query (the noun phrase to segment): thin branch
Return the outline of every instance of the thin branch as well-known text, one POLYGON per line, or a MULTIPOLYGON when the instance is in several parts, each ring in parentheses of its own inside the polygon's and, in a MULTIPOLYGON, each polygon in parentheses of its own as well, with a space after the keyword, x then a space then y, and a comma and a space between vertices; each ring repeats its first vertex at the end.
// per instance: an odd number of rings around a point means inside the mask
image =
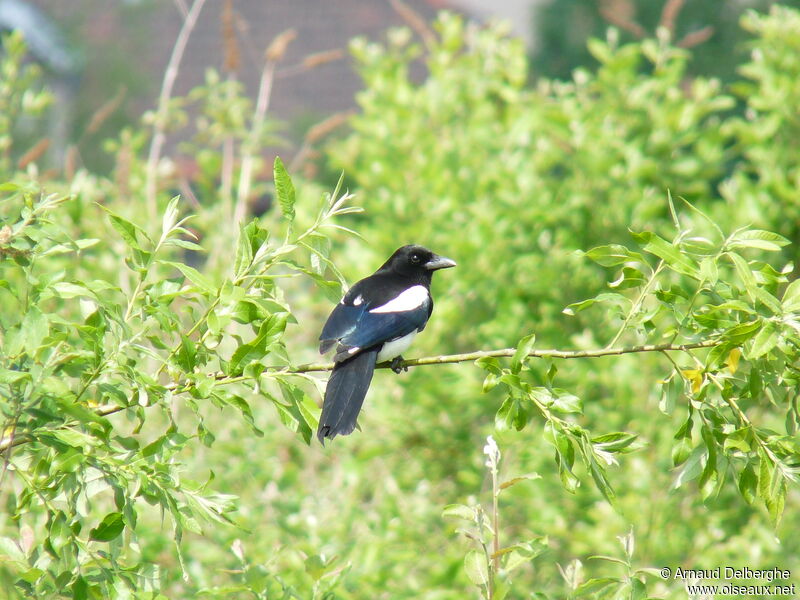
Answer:
POLYGON ((714 33, 714 28, 710 26, 706 26, 701 29, 685 35, 685 36, 675 44, 679 47, 688 49, 703 43, 712 37, 714 33))
POLYGON ((185 2, 185 0, 174 0, 174 2, 178 10, 181 14, 184 19, 185 19, 188 13, 188 8, 185 2))
POLYGON ((677 18, 683 7, 685 0, 667 0, 663 6, 659 24, 659 26, 664 27, 669 31, 672 38, 674 39, 675 31, 675 25, 677 18))
POLYGON ((330 50, 309 54, 299 63, 277 70, 275 74, 276 79, 286 78, 305 73, 317 67, 345 58, 347 55, 345 51, 341 49, 330 50))
POLYGON ((647 31, 639 23, 634 20, 635 14, 635 5, 629 0, 601 0, 599 8, 600 13, 603 18, 612 25, 616 26, 631 33, 638 39, 644 39, 647 35, 647 31))
POLYGON ((638 312, 651 287, 655 281, 658 275, 665 266, 664 260, 662 258, 659 262, 656 268, 651 275, 646 284, 637 298, 616 334, 606 347, 608 348, 616 344, 619 339, 625 331, 634 315, 638 312))
POLYGON ((297 35, 296 30, 290 29, 278 35, 267 48, 265 54, 265 62, 261 75, 255 111, 249 137, 242 145, 242 158, 236 205, 232 216, 234 227, 238 227, 243 220, 246 214, 256 156, 263 131, 266 115, 269 106, 275 73, 276 65, 283 57, 289 44, 297 35))
POLYGON ((434 47, 436 42, 436 36, 427 23, 420 15, 409 6, 400 0, 390 0, 390 4, 395 11, 420 37, 427 48, 430 49, 434 47))
MULTIPOLYGON (((546 358, 565 359, 594 358, 635 353, 678 351, 713 347, 720 344, 720 340, 706 340, 685 344, 661 344, 573 351, 551 350, 533 350, 528 354, 528 358, 546 358)), ((516 348, 502 349, 422 358, 405 360, 399 363, 400 368, 456 363, 473 361, 483 358, 512 358, 516 352, 516 348)), ((333 369, 332 363, 302 365, 292 369, 276 369, 289 374, 328 371, 333 369)), ((382 362, 375 368, 390 368, 392 362, 382 362)))
POLYGON ((297 171, 311 154, 315 143, 346 123, 357 112, 353 110, 349 111, 336 113, 311 127, 306 134, 302 145, 291 161, 288 167, 288 172, 293 172, 297 171))
MULTIPOLYGON (((584 358, 593 358, 638 353, 679 351, 683 352, 694 349, 709 348, 719 345, 722 341, 713 339, 685 344, 661 344, 587 350, 569 351, 551 349, 533 350, 527 356, 531 358, 575 359, 584 358)), ((516 352, 515 348, 504 349, 428 357, 400 361, 401 368, 470 362, 483 358, 512 358, 516 352)), ((324 372, 333 370, 333 363, 304 364, 296 367, 267 367, 264 373, 295 375, 313 372, 324 372)), ((0 438, 0 453, 14 447, 31 441, 30 435, 16 435, 18 436, 0 438)), ((95 412, 101 418, 133 407, 125 405, 107 404, 96 407, 95 412)), ((254 379, 250 376, 238 376, 230 377, 219 374, 215 375, 217 385, 228 385, 254 379)), ((189 382, 168 384, 165 388, 177 393, 189 391, 194 385, 189 382)), ((382 362, 375 367, 379 369, 391 368, 391 362, 382 362)))
POLYGON ((155 220, 157 211, 156 195, 157 185, 157 166, 166 137, 165 132, 168 105, 184 52, 190 35, 196 24, 200 12, 206 0, 195 0, 186 16, 173 48, 164 76, 153 126, 153 135, 150 146, 146 170, 146 186, 145 190, 148 210, 151 220, 155 220))

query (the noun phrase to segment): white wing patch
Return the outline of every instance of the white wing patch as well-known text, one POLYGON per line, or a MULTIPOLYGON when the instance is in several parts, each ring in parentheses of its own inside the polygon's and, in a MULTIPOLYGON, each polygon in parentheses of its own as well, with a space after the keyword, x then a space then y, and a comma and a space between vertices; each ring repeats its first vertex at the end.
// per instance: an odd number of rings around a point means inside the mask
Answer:
POLYGON ((418 308, 428 301, 429 297, 428 289, 421 285, 416 285, 406 290, 385 304, 368 311, 371 313, 381 313, 404 312, 414 310, 418 308))
POLYGON ((409 348, 418 331, 415 330, 410 333, 400 338, 391 341, 385 342, 378 355, 377 362, 381 362, 392 359, 399 356, 409 348))
POLYGON ((360 295, 359 295, 353 300, 352 305, 354 306, 358 306, 362 304, 363 302, 363 297, 360 295))

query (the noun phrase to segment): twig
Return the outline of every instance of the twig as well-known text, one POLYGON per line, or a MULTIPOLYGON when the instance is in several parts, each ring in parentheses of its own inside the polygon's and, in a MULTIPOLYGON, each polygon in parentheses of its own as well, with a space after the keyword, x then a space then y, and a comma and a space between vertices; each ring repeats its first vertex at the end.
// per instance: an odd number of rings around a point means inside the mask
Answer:
POLYGON ((88 124, 80 136, 82 141, 86 136, 95 134, 106 120, 120 107, 127 93, 127 87, 123 85, 119 87, 114 97, 107 101, 97 110, 92 115, 88 124))
POLYGON ((703 43, 713 36, 715 29, 709 25, 698 30, 685 35, 683 38, 676 43, 677 46, 685 49, 691 48, 703 43))
POLYGON ((599 10, 602 17, 611 24, 632 33, 636 38, 641 39, 647 37, 647 31, 638 23, 634 20, 635 12, 635 5, 629 0, 601 0, 599 10))
POLYGON ((256 106, 250 133, 242 148, 243 154, 235 209, 233 216, 233 226, 237 228, 246 215, 248 198, 252 181, 252 174, 255 162, 259 139, 263 132, 263 127, 270 100, 276 65, 282 59, 289 44, 297 35, 295 31, 291 29, 278 35, 266 50, 266 60, 261 76, 256 106))
MULTIPOLYGON (((574 351, 550 350, 533 350, 528 354, 528 358, 546 358, 565 359, 594 358, 635 353, 677 351, 714 347, 722 343, 717 340, 706 340, 687 344, 662 344, 574 351)), ((466 362, 490 357, 501 358, 513 357, 516 352, 515 348, 502 349, 413 359, 401 361, 398 366, 402 368, 466 362)), ((276 369, 290 374, 329 371, 334 367, 332 363, 302 365, 292 369, 276 369)), ((390 368, 391 362, 379 363, 375 368, 390 368)))
POLYGON ((26 169, 29 164, 39 159, 51 146, 51 140, 48 138, 42 138, 18 159, 17 167, 20 171, 26 169))
POLYGON ((637 298, 616 334, 606 347, 608 348, 616 344, 619 339, 627 328, 634 315, 638 312, 652 285, 655 281, 658 275, 665 266, 663 259, 659 261, 659 262, 656 268, 653 272, 637 298))
POLYGON ((311 127, 305 135, 303 143, 291 161, 288 167, 289 172, 296 172, 304 162, 311 154, 314 144, 347 122, 357 112, 352 110, 350 111, 336 113, 311 127))
POLYGON ((156 191, 157 179, 156 175, 158 163, 165 140, 165 126, 167 109, 182 58, 190 35, 196 24, 200 12, 206 0, 195 0, 186 16, 173 48, 165 73, 159 97, 156 116, 154 120, 153 131, 146 169, 146 185, 145 190, 148 212, 151 220, 155 222, 157 214, 156 191))
POLYGON ((185 19, 188 13, 188 8, 186 5, 185 0, 174 0, 176 7, 185 19))
POLYGON ((429 49, 435 46, 436 40, 435 34, 430 28, 424 19, 415 11, 409 6, 400 0, 390 0, 390 4, 395 11, 420 37, 425 45, 429 49))
MULTIPOLYGON (((661 344, 573 351, 553 350, 533 350, 528 354, 528 358, 543 358, 566 359, 593 358, 638 353, 679 351, 683 352, 694 349, 709 348, 719 345, 721 341, 713 339, 685 344, 661 344)), ((488 357, 502 358, 513 357, 516 352, 515 348, 504 349, 428 357, 400 361, 400 368, 469 362, 488 357)), ((264 373, 284 374, 288 375, 330 371, 333 369, 333 363, 304 364, 296 367, 267 367, 264 373)), ((16 438, 0 437, 0 454, 11 447, 30 442, 31 438, 27 435, 17 435, 16 438)), ((101 417, 107 416, 132 407, 127 405, 106 404, 96 408, 95 413, 101 417)), ((229 385, 253 379, 249 376, 238 376, 230 377, 219 374, 213 375, 217 381, 217 385, 229 385)), ((188 382, 183 383, 172 383, 165 387, 171 391, 180 393, 191 390, 194 384, 188 382)), ((377 365, 376 368, 383 369, 391 368, 392 363, 387 361, 377 365)))
POLYGON ((275 71, 275 78, 278 79, 295 76, 310 71, 310 70, 337 60, 341 60, 347 56, 344 50, 340 49, 334 49, 310 54, 303 58, 301 62, 275 71))
POLYGON ((663 6, 659 24, 659 26, 666 28, 674 40, 675 28, 675 24, 677 17, 681 11, 686 0, 667 0, 663 6))

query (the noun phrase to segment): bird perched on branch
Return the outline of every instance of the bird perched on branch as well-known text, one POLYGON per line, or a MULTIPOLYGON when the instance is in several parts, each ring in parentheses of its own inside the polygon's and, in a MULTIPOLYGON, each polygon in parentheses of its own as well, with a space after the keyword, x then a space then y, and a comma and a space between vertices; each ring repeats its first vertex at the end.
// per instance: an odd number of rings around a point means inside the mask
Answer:
POLYGON ((358 415, 371 381, 375 364, 392 359, 392 368, 396 373, 400 372, 401 355, 410 345, 416 334, 424 329, 433 309, 430 287, 433 271, 456 266, 455 261, 435 254, 422 246, 408 245, 400 248, 373 274, 352 286, 332 312, 323 328, 320 338, 320 352, 323 354, 335 346, 334 367, 326 388, 317 436, 322 444, 326 438, 332 439, 337 435, 348 435, 355 429, 358 415))

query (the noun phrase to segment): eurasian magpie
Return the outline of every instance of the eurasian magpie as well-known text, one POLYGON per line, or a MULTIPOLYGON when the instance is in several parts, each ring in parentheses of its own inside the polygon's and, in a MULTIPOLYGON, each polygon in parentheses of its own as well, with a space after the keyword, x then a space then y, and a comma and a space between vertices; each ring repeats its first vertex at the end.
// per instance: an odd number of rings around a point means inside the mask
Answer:
POLYGON ((323 446, 325 438, 333 439, 337 435, 348 435, 355 429, 358 415, 372 378, 375 364, 394 358, 392 368, 399 374, 400 356, 410 345, 416 334, 424 329, 433 309, 430 287, 433 271, 456 266, 455 261, 435 254, 422 246, 407 245, 398 249, 376 272, 353 285, 329 316, 320 336, 320 353, 323 354, 336 345, 334 367, 326 388, 317 436, 323 446))

